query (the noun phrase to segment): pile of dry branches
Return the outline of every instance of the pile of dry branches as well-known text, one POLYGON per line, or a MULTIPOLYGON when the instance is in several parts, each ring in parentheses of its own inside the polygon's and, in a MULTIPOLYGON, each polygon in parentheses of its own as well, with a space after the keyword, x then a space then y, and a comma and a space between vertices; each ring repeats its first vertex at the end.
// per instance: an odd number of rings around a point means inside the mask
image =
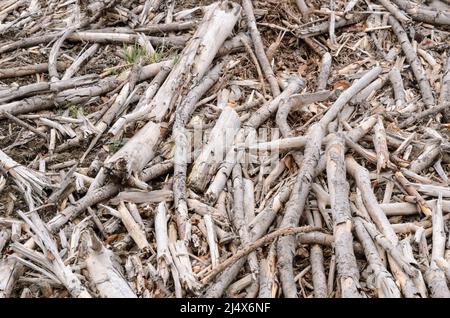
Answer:
POLYGON ((4 0, 0 4, 0 260, 0 297, 450 297, 449 174, 450 62, 450 1, 434 0, 419 3, 412 0, 280 1, 125 0, 117 1, 4 0))

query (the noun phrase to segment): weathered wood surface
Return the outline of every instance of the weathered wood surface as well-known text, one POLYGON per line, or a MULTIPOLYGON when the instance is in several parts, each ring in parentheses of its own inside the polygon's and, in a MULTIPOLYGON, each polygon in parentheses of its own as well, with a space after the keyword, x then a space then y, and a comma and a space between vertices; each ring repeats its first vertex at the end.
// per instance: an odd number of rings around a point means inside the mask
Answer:
POLYGON ((16 297, 89 298, 254 297, 277 298, 450 298, 450 122, 450 8, 448 0, 308 1, 258 1, 254 0, 186 1, 135 0, 125 1, 15 1, 0 1, 0 298, 16 297))

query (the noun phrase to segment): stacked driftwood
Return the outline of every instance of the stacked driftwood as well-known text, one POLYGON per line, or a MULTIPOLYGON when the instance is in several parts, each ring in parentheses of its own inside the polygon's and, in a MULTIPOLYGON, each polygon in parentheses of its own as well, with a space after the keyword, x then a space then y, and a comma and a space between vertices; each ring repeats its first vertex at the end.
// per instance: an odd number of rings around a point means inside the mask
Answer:
POLYGON ((450 192, 448 175, 450 160, 449 124, 450 112, 450 2, 446 0, 415 2, 411 0, 291 1, 180 1, 140 0, 116 1, 3 0, 0 7, 0 297, 450 297, 450 192))

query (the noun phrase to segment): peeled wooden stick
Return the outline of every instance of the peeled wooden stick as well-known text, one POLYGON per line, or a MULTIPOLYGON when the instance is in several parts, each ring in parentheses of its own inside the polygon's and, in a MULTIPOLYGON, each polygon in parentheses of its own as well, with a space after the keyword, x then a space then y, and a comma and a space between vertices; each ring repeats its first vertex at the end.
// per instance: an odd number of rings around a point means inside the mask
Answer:
MULTIPOLYGON (((139 35, 137 34, 99 32, 78 31, 67 36, 67 39, 71 41, 95 42, 96 43, 117 43, 121 44, 123 43, 132 44, 136 43, 139 39, 139 35)), ((154 45, 162 46, 165 45, 175 46, 179 47, 184 45, 188 38, 184 35, 179 36, 158 37, 154 36, 144 36, 154 45)))
MULTIPOLYGON (((346 145, 350 148, 356 153, 360 155, 364 158, 370 162, 375 163, 377 163, 377 155, 376 153, 364 148, 358 144, 347 138, 345 138, 346 140, 346 145)), ((391 168, 395 168, 397 167, 390 162, 388 162, 388 167, 391 168)), ((377 171, 377 176, 378 178, 379 174, 377 171)))
POLYGON ((197 280, 194 276, 192 270, 192 266, 189 257, 188 251, 186 246, 186 242, 182 240, 177 240, 169 243, 169 247, 172 257, 173 262, 172 269, 172 274, 175 269, 178 273, 179 279, 183 287, 193 292, 197 295, 201 286, 197 280))
POLYGON ((445 251, 446 237, 444 227, 444 223, 442 211, 442 195, 439 195, 432 217, 432 228, 433 232, 432 239, 432 248, 431 263, 425 274, 426 281, 431 290, 431 294, 433 298, 450 298, 450 292, 448 288, 444 271, 441 270, 438 265, 439 260, 444 258, 445 251))
MULTIPOLYGON (((233 224, 239 234, 240 239, 243 246, 251 243, 248 226, 246 219, 244 208, 244 191, 243 186, 242 171, 241 166, 238 162, 233 169, 233 211, 234 213, 232 218, 233 220, 233 224)), ((249 265, 254 281, 258 273, 259 269, 257 258, 255 253, 250 253, 248 260, 249 265)))
POLYGON ((271 244, 267 258, 263 258, 260 262, 260 272, 259 291, 258 298, 274 298, 274 287, 276 286, 275 279, 276 264, 275 259, 275 244, 271 244))
MULTIPOLYGON (((62 33, 58 32, 47 32, 46 34, 38 36, 32 37, 27 38, 16 41, 10 42, 1 46, 0 49, 0 54, 6 52, 15 50, 19 48, 28 47, 36 45, 43 43, 47 43, 53 40, 62 33)), ((47 65, 47 69, 48 71, 48 67, 47 65)))
POLYGON ((189 208, 189 210, 191 210, 196 213, 203 216, 208 215, 210 215, 215 223, 219 225, 226 225, 228 224, 228 220, 216 209, 195 199, 187 199, 187 204, 189 208))
MULTIPOLYGON (((396 105, 396 109, 398 110, 402 109, 405 105, 406 102, 405 91, 401 74, 399 69, 398 66, 394 66, 390 72, 389 75, 389 79, 391 83, 393 88, 396 105)), ((389 0, 384 0, 387 1, 389 0)))
POLYGON ((194 29, 193 28, 198 25, 198 21, 180 21, 178 22, 173 22, 161 24, 152 24, 141 27, 135 28, 134 31, 137 32, 141 32, 145 34, 164 33, 171 32, 175 32, 194 29))
POLYGON ((71 89, 88 85, 95 85, 98 80, 98 76, 95 74, 90 74, 67 80, 60 80, 53 82, 44 82, 34 83, 17 87, 12 87, 9 89, 4 90, 0 92, 0 103, 5 103, 17 99, 24 98, 24 97, 38 94, 52 92, 56 93, 64 90, 71 89))
POLYGON ((404 151, 414 139, 416 136, 416 132, 414 132, 408 136, 393 153, 393 156, 397 156, 404 152, 404 151))
POLYGON ((334 254, 330 257, 329 270, 327 284, 327 288, 329 293, 329 297, 334 294, 334 283, 335 279, 336 263, 336 259, 334 254))
POLYGON ((240 271, 245 264, 246 260, 245 258, 241 258, 236 262, 232 265, 224 270, 222 274, 217 278, 216 282, 209 287, 207 289, 202 297, 207 298, 217 298, 221 297, 229 285, 233 282, 240 271))
POLYGON ((166 215, 167 211, 164 202, 162 202, 158 205, 157 212, 155 218, 155 231, 157 247, 157 254, 158 274, 163 280, 165 285, 169 277, 170 268, 172 264, 172 259, 169 248, 169 241, 167 229, 167 219, 166 215))
POLYGON ((85 51, 79 56, 77 58, 66 70, 61 80, 66 80, 71 78, 80 68, 83 63, 93 55, 94 55, 97 50, 99 49, 100 45, 101 44, 96 43, 92 45, 85 51))
POLYGON ((57 231, 67 222, 73 217, 79 214, 89 207, 110 197, 118 193, 120 188, 120 186, 114 183, 110 183, 89 193, 79 200, 77 202, 75 205, 68 207, 62 211, 50 220, 47 225, 53 232, 57 231))
POLYGON ((386 134, 383 123, 382 118, 378 117, 377 123, 374 127, 374 134, 373 141, 377 155, 377 174, 379 174, 381 170, 386 169, 388 165, 389 161, 389 151, 387 145, 386 138, 386 134))
POLYGON ((245 124, 246 127, 257 129, 277 111, 282 102, 286 100, 291 96, 299 92, 303 88, 306 83, 301 77, 297 76, 293 76, 289 78, 287 87, 284 89, 282 93, 272 100, 270 102, 266 103, 255 112, 251 116, 245 124))
POLYGON ((433 95, 433 91, 426 75, 425 71, 412 46, 405 31, 398 21, 392 16, 389 17, 389 22, 400 43, 407 60, 410 64, 414 75, 417 81, 419 88, 421 92, 423 102, 428 108, 435 107, 435 100, 433 95))
MULTIPOLYGON (((308 141, 304 153, 304 158, 290 198, 286 206, 285 213, 282 222, 282 227, 291 226, 296 226, 303 212, 306 200, 309 192, 315 169, 319 160, 322 141, 329 123, 336 117, 339 112, 352 97, 377 77, 381 71, 381 67, 375 67, 358 80, 349 88, 341 94, 332 106, 328 110, 319 122, 310 127, 307 134, 308 141)), ((279 239, 277 247, 278 249, 278 263, 283 291, 285 297, 297 297, 297 290, 294 281, 294 277, 292 265, 293 257, 293 251, 295 248, 295 244, 293 236, 286 236, 279 239)))
POLYGON ((390 272, 386 268, 383 263, 382 259, 380 257, 376 247, 370 236, 359 218, 354 218, 355 229, 357 236, 363 247, 366 258, 373 271, 373 275, 375 275, 375 280, 377 288, 378 298, 400 298, 401 296, 400 292, 390 272))
POLYGON ((442 194, 442 195, 446 197, 450 197, 450 192, 449 187, 445 186, 441 186, 430 184, 412 183, 412 184, 417 190, 426 194, 426 195, 435 196, 437 197, 442 194))
MULTIPOLYGON (((316 53, 320 56, 322 56, 327 53, 328 50, 324 44, 319 41, 314 37, 303 37, 304 42, 316 53)), ((310 24, 311 22, 307 23, 305 24, 310 24)))
POLYGON ((334 0, 330 0, 330 4, 329 5, 330 9, 329 22, 329 40, 332 47, 336 47, 337 45, 336 37, 335 32, 336 15, 335 12, 335 2, 334 0))
POLYGON ((403 176, 402 172, 398 171, 395 174, 395 178, 408 193, 416 198, 418 208, 427 216, 432 216, 432 212, 426 201, 423 198, 417 191, 414 186, 410 185, 408 180, 403 176))
POLYGON ((232 284, 230 286, 227 290, 227 293, 226 293, 228 297, 235 297, 245 289, 247 289, 251 287, 252 283, 252 279, 251 274, 248 274, 235 282, 232 284))
POLYGON ((404 15, 404 13, 397 8, 394 4, 392 4, 390 0, 379 0, 379 1, 383 6, 386 10, 387 10, 398 20, 404 23, 405 23, 411 20, 410 19, 404 15))
MULTIPOLYGON (((409 264, 415 268, 419 269, 419 264, 414 257, 413 250, 409 238, 405 238, 401 240, 399 245, 401 249, 402 253, 406 258, 406 260, 409 264)), ((427 298, 428 296, 428 292, 424 279, 420 270, 418 270, 418 275, 412 278, 415 285, 419 292, 419 295, 423 298, 427 298)), ((424 238, 423 238, 419 240, 424 240, 424 238)))
POLYGON ((212 268, 215 268, 219 263, 219 252, 217 242, 217 238, 215 234, 214 228, 214 224, 213 223, 210 215, 206 214, 203 218, 204 218, 205 225, 207 232, 207 240, 209 248, 211 260, 211 264, 212 268))
POLYGON ((264 194, 268 193, 268 192, 274 184, 277 179, 281 176, 286 169, 286 164, 285 162, 291 157, 284 157, 284 158, 278 161, 275 166, 269 174, 265 179, 262 186, 262 193, 264 194))
MULTIPOLYGON (((48 71, 48 63, 40 63, 38 64, 28 65, 10 68, 2 69, 0 69, 0 79, 8 78, 13 77, 19 77, 31 75, 39 73, 43 73, 48 71)), ((67 68, 67 63, 62 62, 58 62, 57 65, 57 70, 61 71, 67 68)))
POLYGON ((372 238, 379 245, 391 256, 402 269, 406 273, 411 277, 417 276, 419 271, 410 264, 405 257, 401 252, 399 248, 393 245, 384 235, 377 231, 376 227, 373 224, 366 221, 361 218, 361 221, 365 228, 372 238))
POLYGON ((214 127, 211 131, 209 141, 195 161, 192 168, 187 181, 190 187, 195 190, 201 192, 205 190, 211 178, 216 171, 223 157, 230 149, 233 143, 234 139, 240 128, 240 120, 238 115, 231 107, 226 107, 222 112, 214 127))
POLYGON ((349 202, 349 185, 346 179, 346 172, 344 158, 344 141, 342 137, 338 135, 327 145, 327 174, 328 186, 330 194, 331 208, 334 226, 335 246, 336 258, 338 277, 340 281, 341 292, 342 298, 357 298, 361 297, 359 290, 359 274, 353 249, 352 225, 352 221, 349 202))
MULTIPOLYGON (((264 150, 273 151, 285 151, 296 150, 304 148, 306 144, 307 138, 304 136, 298 136, 294 137, 291 137, 276 139, 272 141, 263 142, 255 144, 246 144, 241 146, 248 148, 247 149, 250 151, 264 150)), ((238 148, 241 145, 237 145, 238 148)))
POLYGON ((440 143, 438 142, 432 142, 426 144, 424 149, 420 156, 411 162, 409 169, 413 172, 418 173, 432 165, 436 157, 440 154, 441 150, 440 143))
MULTIPOLYGON (((387 216, 402 215, 411 215, 418 214, 417 206, 412 203, 403 202, 399 203, 394 203, 380 204, 380 206, 383 210, 384 212, 387 216)), ((443 210, 448 213, 450 212, 450 201, 446 200, 443 200, 442 205, 443 203, 443 210)), ((431 206, 435 204, 435 200, 430 200, 426 202, 428 206, 431 206)))
POLYGON ((151 101, 164 81, 167 77, 174 63, 170 62, 171 63, 161 68, 159 72, 153 79, 139 100, 138 103, 132 112, 122 116, 116 120, 116 121, 109 130, 109 134, 116 136, 123 128, 127 124, 132 123, 140 119, 146 118, 152 107, 151 101))
POLYGON ((447 104, 448 107, 445 108, 444 114, 447 119, 449 119, 450 117, 450 105, 449 107, 450 101, 450 55, 449 55, 446 62, 445 67, 441 81, 441 90, 439 98, 439 103, 441 108, 442 107, 447 104))
POLYGON ((102 298, 137 298, 136 294, 132 290, 128 283, 117 269, 118 264, 113 262, 114 258, 114 253, 110 250, 104 247, 101 241, 100 242, 93 232, 91 233, 90 238, 91 243, 86 260, 86 264, 89 275, 96 287, 99 293, 102 298))
POLYGON ((325 191, 319 184, 315 183, 311 184, 311 188, 315 194, 317 201, 317 207, 319 210, 323 218, 328 229, 331 230, 333 229, 333 226, 331 218, 329 215, 328 211, 326 208, 327 205, 330 205, 330 198, 328 192, 325 191))
MULTIPOLYGON (((450 58, 446 64, 446 68, 443 74, 441 85, 441 92, 439 101, 439 105, 428 109, 421 112, 412 114, 407 114, 410 116, 405 120, 399 124, 399 127, 402 128, 408 127, 412 125, 417 121, 425 117, 436 114, 440 112, 444 111, 444 115, 448 113, 448 109, 450 108, 450 89, 448 89, 450 82, 450 58)), ((448 115, 445 116, 448 118, 448 115)))
POLYGON ((387 75, 381 75, 380 77, 375 80, 351 99, 351 104, 359 104, 364 101, 369 102, 372 97, 377 91, 383 87, 387 79, 387 75))
MULTIPOLYGON (((441 104, 438 106, 433 107, 418 113, 413 114, 409 114, 408 113, 409 117, 397 126, 399 126, 399 128, 406 128, 411 126, 416 122, 423 118, 425 118, 431 115, 433 115, 443 111, 447 111, 450 107, 450 98, 445 104, 441 104)), ((442 95, 442 91, 446 89, 445 87, 442 87, 441 91, 441 95, 442 95)), ((446 84, 449 85, 450 81, 446 84)))
MULTIPOLYGON (((329 31, 329 21, 327 21, 311 26, 307 23, 304 27, 299 28, 297 31, 301 38, 314 36, 319 35, 325 33, 329 31)), ((368 14, 353 14, 350 18, 346 19, 342 18, 335 23, 335 29, 343 27, 349 25, 361 22, 363 19, 364 21, 368 14)))
POLYGON ((118 209, 122 220, 128 232, 133 239, 136 243, 139 249, 144 250, 149 248, 151 246, 147 240, 144 229, 139 226, 136 222, 123 202, 124 201, 120 201, 118 209))
POLYGON ((330 72, 331 68, 332 61, 332 57, 330 53, 326 52, 322 57, 319 74, 317 80, 317 89, 318 91, 326 89, 330 72))
POLYGON ((398 239, 389 222, 383 211, 382 211, 374 194, 371 188, 369 173, 365 168, 361 166, 355 161, 353 157, 347 155, 346 160, 346 164, 347 172, 355 179, 357 187, 361 190, 361 193, 363 197, 364 203, 372 219, 377 226, 384 235, 393 242, 398 242, 398 239))
POLYGON ((75 28, 71 27, 64 31, 63 33, 53 45, 51 50, 49 54, 48 69, 49 74, 51 83, 59 80, 59 76, 57 70, 57 61, 58 53, 64 41, 69 35, 75 31, 75 28))
POLYGON ((0 254, 3 250, 3 249, 5 246, 9 241, 11 237, 11 231, 7 230, 4 230, 0 231, 0 254))
POLYGON ((109 8, 117 2, 118 1, 113 0, 113 1, 101 0, 99 0, 90 2, 87 7, 87 11, 91 14, 99 13, 103 13, 107 8, 109 8))
POLYGON ((415 20, 437 25, 450 25, 450 12, 443 10, 438 10, 434 8, 422 6, 408 0, 392 0, 396 4, 410 16, 415 20))
MULTIPOLYGON (((250 56, 256 68, 261 87, 264 94, 266 94, 266 88, 264 80, 264 76, 260 66, 258 62, 258 59, 254 53, 246 37, 242 36, 241 40, 247 52, 250 56)), ((269 61, 269 57, 267 57, 268 59, 269 61)))
POLYGON ((248 225, 255 217, 255 190, 254 185, 251 179, 243 178, 243 193, 244 203, 243 201, 244 207, 244 211, 246 222, 248 225))
POLYGON ((139 17, 139 21, 140 25, 144 25, 146 21, 153 19, 155 14, 155 11, 157 11, 162 1, 160 0, 146 0, 143 8, 139 17))
POLYGON ((344 12, 343 13, 345 14, 349 12, 355 7, 359 0, 350 0, 345 6, 344 12))
POLYGON ((122 109, 126 103, 130 94, 130 83, 126 83, 122 88, 112 104, 109 108, 103 115, 100 120, 96 123, 95 127, 97 131, 96 136, 92 140, 87 149, 84 153, 80 159, 80 163, 82 163, 86 157, 93 148, 102 135, 106 130, 110 124, 122 109))
POLYGON ((441 258, 436 260, 436 263, 440 269, 444 271, 448 282, 449 280, 450 282, 450 264, 443 258, 441 258))
MULTIPOLYGON (((314 289, 314 298, 327 298, 328 296, 326 277, 325 273, 324 264, 324 259, 322 247, 318 244, 313 244, 310 249, 310 258, 312 278, 314 289)), ((322 223, 320 214, 318 211, 314 211, 311 215, 312 221, 313 224, 309 224, 313 226, 322 227, 322 223)), ((303 241, 300 238, 299 241, 303 241)))
POLYGON ((298 7, 305 21, 307 21, 308 18, 310 13, 310 9, 307 5, 304 0, 296 0, 297 7, 298 7))
POLYGON ((268 81, 271 88, 272 94, 274 98, 280 94, 278 82, 271 67, 270 63, 267 58, 261 38, 259 31, 258 31, 254 14, 253 9, 252 0, 243 0, 242 5, 247 18, 247 22, 248 26, 255 49, 255 53, 257 57, 260 64, 261 68, 264 73, 266 78, 268 81))

